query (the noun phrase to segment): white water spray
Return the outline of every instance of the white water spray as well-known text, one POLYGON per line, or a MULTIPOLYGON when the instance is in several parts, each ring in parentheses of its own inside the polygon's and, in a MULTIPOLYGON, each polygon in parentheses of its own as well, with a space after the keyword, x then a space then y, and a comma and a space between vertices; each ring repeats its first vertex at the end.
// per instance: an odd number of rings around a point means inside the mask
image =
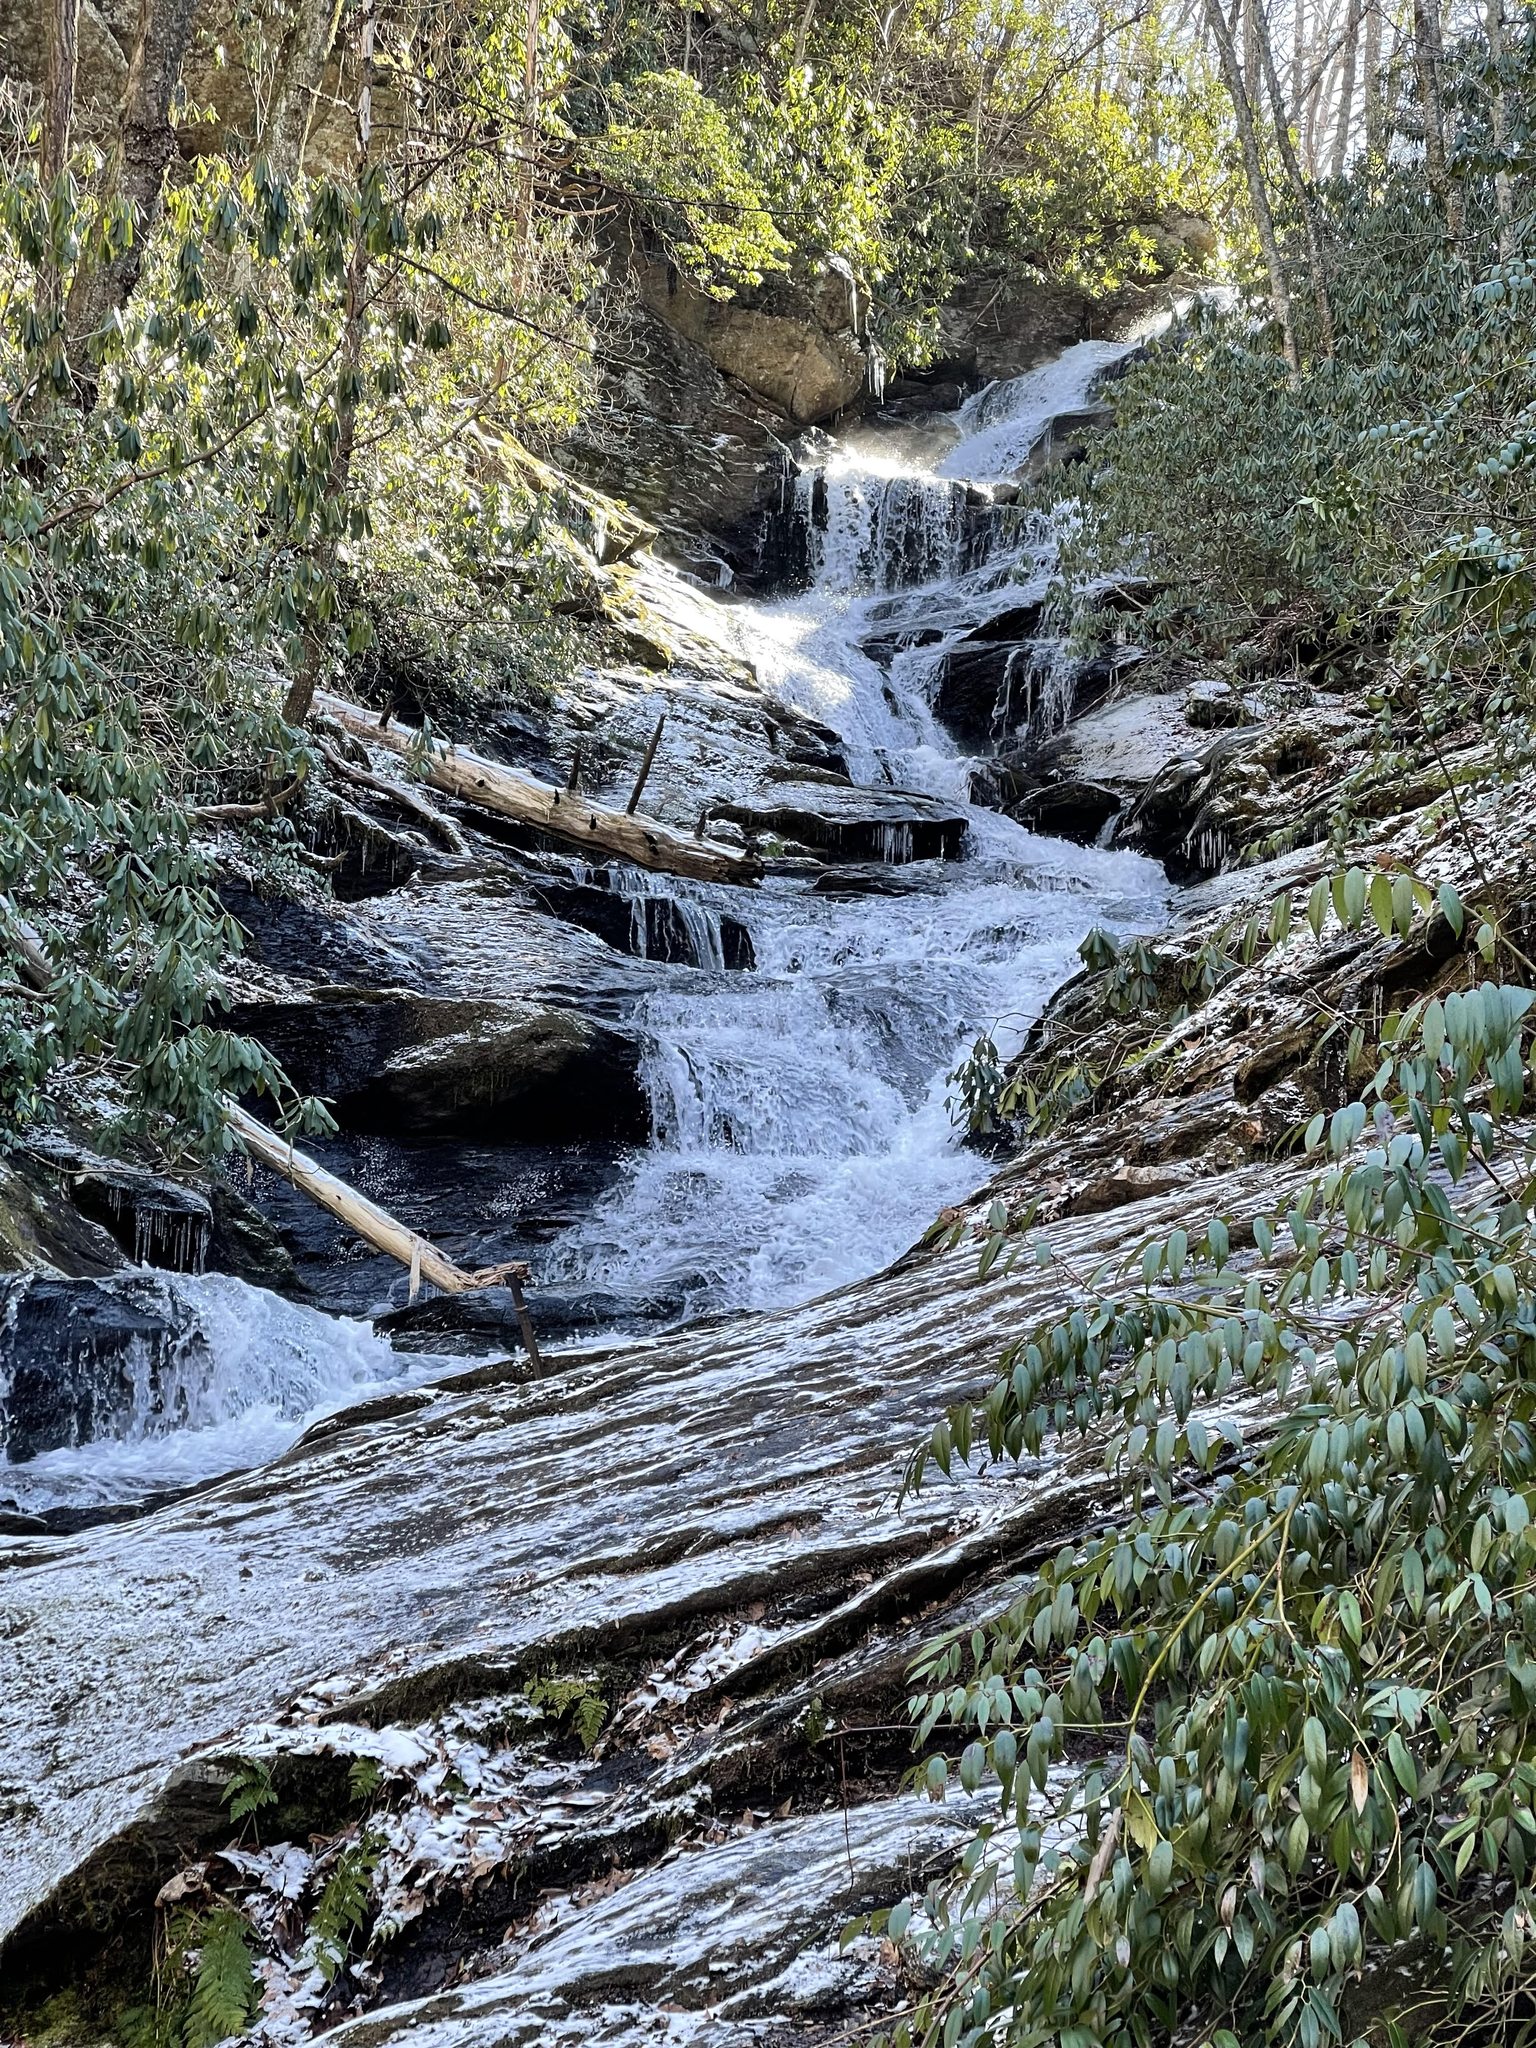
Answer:
MULTIPOLYGON (((1092 923, 1140 928, 1156 923, 1165 891, 1160 871, 1137 857, 1041 840, 1000 816, 966 806, 971 842, 964 862, 900 865, 886 893, 842 899, 778 880, 732 908, 752 926, 758 970, 646 997, 639 1012, 655 1135, 619 1190, 557 1249, 551 1279, 674 1301, 679 1313, 786 1304, 872 1271, 910 1245, 944 1204, 966 1195, 985 1170, 958 1142, 945 1103, 947 1073, 979 1029, 998 1029, 1006 1049, 1076 965, 1076 945, 1092 923)), ((954 416, 900 433, 875 428, 823 449, 795 486, 812 531, 813 588, 797 598, 733 605, 720 618, 773 693, 836 730, 856 780, 967 803, 971 765, 935 721, 928 698, 938 661, 964 632, 1044 591, 1054 549, 1053 523, 1015 508, 1000 485, 1055 415, 1081 407, 1094 380, 1125 346, 1090 342, 1029 377, 984 392, 954 416), (914 638, 885 668, 860 644, 891 628, 914 638)), ((1048 642, 1017 680, 1039 722, 1063 722, 1071 673, 1048 642)), ((889 864, 910 861, 910 832, 890 825, 880 852, 889 864)))

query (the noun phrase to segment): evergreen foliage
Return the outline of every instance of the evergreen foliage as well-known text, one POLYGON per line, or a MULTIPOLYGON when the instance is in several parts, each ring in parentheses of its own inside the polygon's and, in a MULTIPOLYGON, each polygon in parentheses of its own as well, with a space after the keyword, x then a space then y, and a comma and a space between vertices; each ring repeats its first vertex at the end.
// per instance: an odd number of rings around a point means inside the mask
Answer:
POLYGON ((1296 294, 1304 373, 1288 375, 1267 324, 1247 313, 1200 319, 1113 387, 1118 430, 1102 444, 1069 563, 1085 577, 1133 559, 1154 587, 1148 624, 1185 650, 1254 667, 1293 654, 1351 677, 1406 683, 1411 693, 1455 676, 1454 711, 1472 697, 1501 714, 1531 675, 1536 601, 1526 536, 1536 503, 1536 432, 1528 370, 1536 338, 1536 275, 1527 256, 1530 198, 1522 180, 1501 214, 1493 178, 1498 166, 1528 147, 1536 111, 1530 88, 1536 31, 1528 17, 1513 29, 1499 84, 1504 145, 1492 151, 1488 57, 1477 41, 1458 51, 1453 75, 1463 120, 1456 159, 1463 223, 1455 240, 1412 158, 1365 162, 1314 197, 1334 329, 1330 355, 1304 316, 1299 250, 1296 294))
MULTIPOLYGON (((1200 1216, 1073 1283, 1076 1305, 1014 1344, 987 1399, 946 1415, 913 1468, 1038 1456, 1049 1441, 1105 1437, 1125 1503, 1110 1525, 1047 1561, 1007 1612, 924 1655, 911 1705, 921 1747, 960 1738, 918 1768, 931 1793, 997 1780, 1001 1807, 951 1880, 884 1920, 937 1982, 894 2035, 900 2043, 1135 2048, 1174 2037, 1211 2045, 1529 2039, 1535 2022, 1525 1984, 1536 1862, 1536 1465, 1536 1163, 1523 1122, 1532 1072, 1532 967, 1491 900, 1471 913, 1455 889, 1356 863, 1212 941, 1171 986, 1155 949, 1091 938, 1083 951, 1106 1039, 1127 1066, 1152 1062, 1182 1013, 1244 964, 1339 927, 1414 946, 1431 980, 1381 1021, 1375 1062, 1358 1019, 1343 1066, 1359 1091, 1296 1135, 1306 1162, 1275 1161, 1244 1211, 1200 1216)), ((1476 40, 1453 55, 1445 88, 1461 113, 1444 192, 1404 152, 1313 193, 1333 329, 1327 345, 1309 310, 1300 220, 1289 249, 1300 368, 1283 360, 1276 323, 1246 310, 1198 322, 1115 387, 1116 427, 1098 446, 1068 553, 1069 576, 1137 565, 1153 585, 1144 625, 1167 646, 1258 673, 1289 663, 1377 708, 1386 759, 1437 762, 1441 737, 1482 727, 1485 776, 1529 757, 1535 611, 1527 578, 1532 330, 1525 193, 1496 180, 1528 145, 1530 22, 1497 69, 1476 40)), ((974 1122, 1023 1117, 1037 1131, 1092 1099, 1103 1073, 1008 1071, 985 1041, 956 1077, 974 1122)), ((1048 1234, 998 1205, 982 1262, 1052 1258, 1048 1234)), ((1334 836, 1354 830, 1344 781, 1334 836)))
MULTIPOLYGON (((1514 1122, 1527 1099, 1532 992, 1476 973, 1504 942, 1451 891, 1374 904, 1365 876, 1342 878, 1319 915, 1394 929, 1443 918, 1473 954, 1464 984, 1387 1019, 1369 1088, 1304 1134, 1320 1167, 1275 1174, 1279 1197, 1253 1214, 1193 1222, 1092 1276, 1076 1309, 1017 1343, 985 1402, 950 1413, 919 1463, 1037 1454, 1048 1436, 1109 1432, 1107 1459, 1126 1491, 1123 1519, 1051 1560, 1007 1614, 925 1657, 913 1706, 922 1737, 956 1722, 971 1736, 954 1770, 969 1790, 994 1771, 1010 1827, 982 1831, 961 1894, 936 1887, 924 1953, 949 1979, 898 2040, 1148 2043, 1179 2029, 1211 2042, 1352 2040, 1366 2006, 1479 2028, 1517 2021, 1535 1845, 1536 1602, 1531 1595, 1536 1458, 1536 1263, 1530 1227, 1534 1159, 1514 1122), (1060 1763, 1097 1757, 1066 1779, 1060 1763)), ((924 1776, 939 1793, 952 1767, 935 1755, 924 1776)))

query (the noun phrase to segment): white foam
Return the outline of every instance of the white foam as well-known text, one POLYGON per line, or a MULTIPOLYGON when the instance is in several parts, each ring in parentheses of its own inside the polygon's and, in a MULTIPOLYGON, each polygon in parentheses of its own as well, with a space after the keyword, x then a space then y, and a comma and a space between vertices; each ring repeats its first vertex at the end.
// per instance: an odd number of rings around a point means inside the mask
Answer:
POLYGON ((0 1462, 0 1499, 30 1513, 57 1506, 85 1507, 133 1500, 260 1463, 283 1452, 311 1423, 357 1401, 441 1374, 459 1361, 395 1352, 366 1322, 330 1317, 224 1274, 190 1275, 142 1271, 105 1282, 188 1327, 188 1339, 157 1363, 140 1343, 122 1355, 132 1383, 129 1406, 116 1435, 44 1452, 23 1463, 0 1462))
MULTIPOLYGON (((971 765, 934 718, 928 694, 945 649, 979 622, 1043 594, 1055 545, 1054 521, 1020 513, 996 523, 979 560, 966 513, 986 505, 961 479, 998 474, 1011 447, 1031 445, 1051 415, 1080 405, 1093 380, 1127 345, 1090 342, 1027 377, 979 395, 942 429, 868 430, 817 451, 826 527, 815 535, 813 588, 794 597, 722 608, 720 622, 773 694, 836 730, 856 780, 920 791, 966 808, 969 858, 902 868, 903 893, 841 899, 774 884, 730 906, 752 929, 758 969, 645 998, 639 1011, 655 1136, 618 1191, 554 1251, 550 1276, 623 1292, 680 1294, 691 1311, 787 1304, 868 1273, 908 1247, 943 1205, 966 1195, 983 1175, 982 1163, 959 1143, 945 1104, 946 1075, 980 1029, 993 1029, 1007 1050, 1077 964, 1076 945, 1092 923, 1141 929, 1159 922, 1166 889, 1160 870, 1138 857, 1040 840, 1005 818, 967 805, 971 765), (891 628, 938 636, 880 666, 860 643, 891 628)), ((1064 717, 1066 667, 1047 646, 1028 685, 1042 725, 1064 717)), ((805 511, 817 497, 814 479, 800 478, 805 511)))

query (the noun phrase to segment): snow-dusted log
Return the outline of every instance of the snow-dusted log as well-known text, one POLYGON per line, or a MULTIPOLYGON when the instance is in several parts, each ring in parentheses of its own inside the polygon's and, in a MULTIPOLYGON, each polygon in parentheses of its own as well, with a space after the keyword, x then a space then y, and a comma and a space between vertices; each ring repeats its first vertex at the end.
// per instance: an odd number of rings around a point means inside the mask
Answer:
POLYGON ((752 883, 761 877, 762 865, 754 856, 645 818, 591 803, 578 792, 551 785, 460 748, 428 746, 414 729, 393 723, 381 726, 377 713, 327 692, 316 692, 315 708, 367 742, 419 760, 428 785, 470 804, 560 838, 588 852, 628 861, 646 869, 709 882, 752 883))
POLYGON ((277 1172, 365 1240, 444 1292, 457 1293, 505 1281, 503 1272, 474 1275, 453 1264, 429 1242, 231 1101, 225 1104, 227 1122, 249 1154, 277 1172))
POLYGON ((519 1261, 470 1272, 457 1266, 429 1242, 233 1102, 225 1102, 226 1120, 249 1154, 278 1173, 366 1241, 410 1269, 413 1297, 422 1278, 445 1293, 464 1293, 502 1284, 510 1289, 528 1356, 537 1371, 542 1363, 521 1288, 529 1269, 519 1261))

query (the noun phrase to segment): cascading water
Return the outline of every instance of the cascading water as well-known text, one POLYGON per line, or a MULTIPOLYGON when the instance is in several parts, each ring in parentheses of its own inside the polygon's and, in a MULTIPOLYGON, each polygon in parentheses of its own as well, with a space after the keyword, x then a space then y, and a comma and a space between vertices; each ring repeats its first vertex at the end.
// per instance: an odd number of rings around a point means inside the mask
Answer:
MULTIPOLYGON (((946 1105, 946 1075, 978 1029, 995 1029, 1006 1048, 1076 965, 1076 945, 1092 923, 1131 929, 1156 923, 1164 892, 1162 874, 1143 859, 1039 839, 996 814, 966 807, 970 829, 966 859, 894 867, 883 892, 842 899, 777 879, 736 909, 752 926, 757 970, 645 997, 640 1012, 655 1137, 619 1190, 558 1248, 551 1277, 675 1304, 679 1313, 784 1304, 875 1269, 909 1245, 944 1204, 966 1195, 981 1173, 957 1141, 946 1105)), ((1082 405, 1100 371, 1126 351, 1123 344, 1086 343, 1035 374, 985 392, 947 420, 824 446, 797 484, 812 585, 795 598, 730 605, 722 619, 769 689, 836 730, 856 780, 966 802, 971 767, 934 720, 928 693, 945 648, 967 630, 1045 590, 1053 549, 1053 524, 1012 505, 1006 482, 1052 417, 1082 405), (860 644, 890 631, 911 640, 882 668, 860 644)), ((1027 687, 1044 718, 1065 717, 1060 662, 1046 643, 1027 687)), ((889 863, 909 856, 890 826, 889 863)))
POLYGON ((0 1282, 0 1511, 89 1510, 183 1487, 278 1454, 310 1423, 337 1408, 441 1374, 449 1361, 395 1351, 364 1322, 335 1319, 226 1275, 196 1275, 139 1270, 102 1279, 88 1298, 74 1291, 53 1302, 48 1280, 25 1276, 0 1282))
MULTIPOLYGON (((1142 859, 1043 840, 967 801, 972 765, 935 721, 930 698, 941 663, 965 634, 1037 601, 1048 583, 1057 524, 1017 506, 1009 478, 1052 417, 1079 406, 1118 346, 1086 343, 1034 375, 985 392, 947 419, 822 446, 812 474, 800 476, 791 559, 810 570, 810 587, 791 599, 711 605, 720 639, 735 640, 767 689, 834 730, 857 785, 936 796, 968 825, 964 859, 913 858, 933 845, 872 804, 862 843, 872 855, 857 893, 823 894, 808 879, 776 877, 751 895, 609 869, 601 881, 630 900, 629 948, 650 981, 636 1012, 655 1136, 610 1194, 539 1259, 539 1283, 600 1292, 649 1316, 786 1304, 879 1268, 982 1176, 978 1162, 958 1144, 946 1106, 946 1075, 978 1029, 993 1029, 1005 1051, 1076 964, 1076 945, 1091 923, 1136 930, 1159 921, 1164 879, 1142 859)), ((449 1360, 398 1355, 362 1324, 339 1321, 220 1276, 137 1272, 102 1282, 102 1349, 69 1303, 70 1334, 11 1346, 20 1293, 0 1301, 0 1459, 0 1512, 89 1511, 195 1482, 278 1453, 315 1417, 374 1393, 442 1374, 449 1360), (23 1375, 53 1345, 53 1378, 23 1375)), ((1065 718, 1071 679, 1051 642, 1035 637, 1008 681, 1035 726, 1065 718)), ((506 949, 477 895, 463 937, 506 949)))

